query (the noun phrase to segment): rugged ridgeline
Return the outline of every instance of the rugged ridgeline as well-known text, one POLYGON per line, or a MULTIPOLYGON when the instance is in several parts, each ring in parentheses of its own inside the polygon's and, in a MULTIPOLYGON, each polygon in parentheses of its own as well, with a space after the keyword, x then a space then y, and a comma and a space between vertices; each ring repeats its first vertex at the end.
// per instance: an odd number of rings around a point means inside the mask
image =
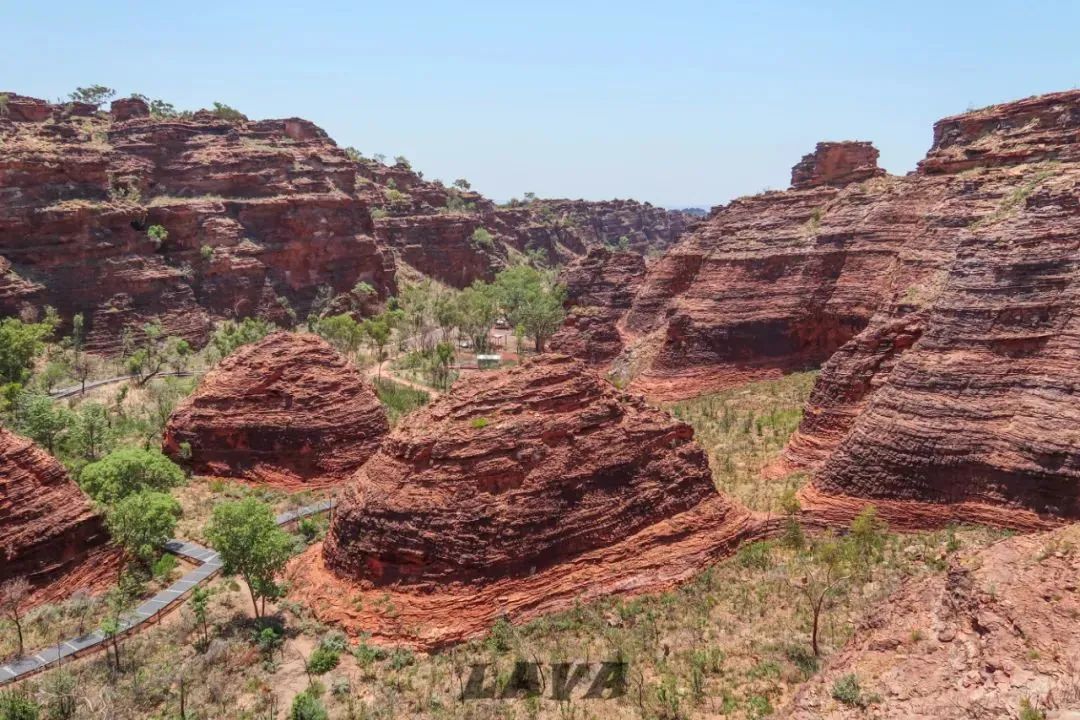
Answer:
POLYGON ((94 587, 118 568, 119 553, 108 546, 109 539, 101 516, 95 512, 90 501, 69 477, 59 462, 29 440, 0 427, 0 568, 0 584, 12 578, 26 578, 35 587, 43 587, 50 597, 60 597, 79 586, 94 587))
POLYGON ((328 539, 293 564, 292 586, 322 620, 340 623, 352 633, 369 632, 377 639, 431 648, 483 632, 500 615, 517 621, 570 605, 576 600, 617 591, 643 592, 673 585, 727 552, 752 529, 749 513, 716 492, 704 453, 693 440, 692 428, 601 381, 578 360, 549 354, 502 373, 467 378, 392 433, 373 458, 356 473, 335 511, 328 539))
POLYGON ((361 161, 362 195, 377 210, 374 222, 377 240, 394 251, 397 258, 421 274, 460 288, 477 279, 489 280, 516 257, 541 252, 550 263, 568 263, 593 249, 624 246, 626 250, 642 255, 659 253, 674 243, 695 220, 689 215, 630 200, 597 201, 540 199, 508 206, 498 206, 477 193, 423 180, 419 174, 404 166, 387 166, 371 161, 361 161), (473 237, 479 228, 490 234, 488 241, 473 237))
MULTIPOLYGON (((851 513, 852 497, 880 502, 900 501, 893 514, 901 521, 908 512, 925 512, 938 521, 970 519, 1020 526, 1039 526, 1047 516, 1080 518, 1080 380, 1076 372, 1080 349, 1080 90, 1000 105, 937 122, 934 146, 908 183, 919 188, 943 183, 942 196, 926 214, 951 221, 951 230, 934 233, 950 250, 948 261, 901 292, 888 295, 866 328, 825 365, 807 416, 787 455, 790 464, 819 468, 813 484, 804 494, 804 504, 823 512, 851 513), (909 500, 930 501, 930 511, 905 508, 909 500)), ((901 270, 910 262, 907 251, 897 259, 901 270)))
POLYGON ((370 382, 319 336, 280 332, 238 350, 205 376, 197 391, 182 402, 167 421, 162 450, 199 475, 234 478, 289 489, 306 489, 329 486, 347 480, 376 450, 389 429, 387 418, 370 382))
POLYGON ((160 319, 166 331, 202 344, 214 319, 258 315, 285 323, 291 310, 304 318, 315 300, 333 294, 332 309, 365 312, 397 289, 397 272, 406 266, 457 287, 492 276, 516 254, 542 249, 552 260, 565 261, 597 244, 615 244, 625 234, 631 246, 642 251, 666 247, 682 232, 687 216, 634 202, 542 201, 501 209, 478 194, 429 182, 405 165, 388 166, 350 156, 313 123, 299 119, 252 121, 202 111, 181 118, 152 117, 141 99, 118 100, 107 114, 81 103, 55 104, 7 92, 6 97, 0 117, 0 314, 26 314, 52 304, 66 321, 79 311, 87 317, 90 349, 115 352, 126 329, 138 330, 147 320, 160 319), (375 289, 375 296, 353 291, 361 281, 375 289), (491 239, 473 239, 475 229, 487 228, 491 239), (154 225, 166 229, 167 238, 147 234, 154 225))
POLYGON ((1071 630, 1080 611, 1076 589, 1080 579, 1080 562, 1074 549, 1080 538, 1080 528, 1073 526, 1050 532, 1013 537, 978 551, 965 551, 955 558, 946 572, 912 577, 868 615, 843 649, 829 659, 824 669, 800 689, 792 704, 777 716, 799 720, 810 720, 871 717, 897 719, 1036 717, 1017 713, 1025 700, 1039 710, 1038 717, 1069 718, 1075 713, 1054 714, 1053 710, 1076 708, 1076 669, 1080 664, 1080 641, 1071 630), (845 704, 834 698, 833 687, 849 674, 857 677, 864 697, 878 697, 869 710, 856 703, 845 704))

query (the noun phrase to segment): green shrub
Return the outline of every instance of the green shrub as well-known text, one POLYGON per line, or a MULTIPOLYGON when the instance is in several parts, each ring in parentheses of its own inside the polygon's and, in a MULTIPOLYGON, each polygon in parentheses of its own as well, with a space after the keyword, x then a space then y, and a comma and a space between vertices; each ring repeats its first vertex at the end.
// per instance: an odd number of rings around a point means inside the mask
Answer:
POLYGON ((373 383, 380 401, 386 410, 392 426, 397 424, 400 419, 414 410, 427 404, 430 400, 429 394, 405 385, 383 378, 375 378, 373 383))
POLYGON ((764 541, 758 541, 741 546, 736 557, 737 561, 743 568, 763 570, 768 569, 772 564, 771 551, 772 547, 770 542, 764 541))
POLYGON ((485 417, 479 417, 473 419, 470 423, 471 427, 475 429, 480 429, 484 428, 490 424, 490 420, 485 417))
POLYGON ((308 660, 307 667, 308 671, 313 674, 320 675, 324 674, 337 667, 340 661, 339 653, 323 645, 319 645, 312 653, 308 660))
POLYGON ((200 254, 201 258, 205 261, 209 261, 213 258, 215 250, 214 247, 207 245, 202 245, 200 249, 200 254))
POLYGON ((1028 698, 1024 698, 1020 700, 1018 716, 1019 720, 1045 720, 1046 716, 1045 712, 1033 706, 1028 698))
POLYGON ((859 706, 863 704, 862 694, 858 678, 853 674, 848 674, 835 681, 832 688, 831 695, 836 700, 850 706, 859 706))
POLYGON ((152 225, 147 230, 147 235, 151 240, 155 246, 160 248, 163 243, 167 240, 169 233, 162 225, 152 225))
POLYGON ((228 105, 218 102, 214 102, 211 112, 219 118, 225 120, 232 122, 246 121, 247 117, 242 113, 233 108, 228 105))
POLYGON ((15 691, 0 692, 0 720, 38 720, 40 712, 38 705, 29 698, 15 691))
POLYGON ((472 232, 471 239, 473 243, 482 247, 490 249, 494 247, 494 239, 491 233, 486 229, 482 227, 478 227, 472 232))
POLYGON ((299 694, 294 698, 290 711, 289 720, 328 720, 329 716, 324 706, 321 701, 309 692, 306 691, 299 694))
POLYGON ((128 496, 143 490, 165 491, 184 483, 185 477, 182 469, 157 450, 149 450, 133 447, 124 447, 113 451, 99 461, 87 465, 80 474, 79 483, 85 492, 100 503, 111 505, 128 496))

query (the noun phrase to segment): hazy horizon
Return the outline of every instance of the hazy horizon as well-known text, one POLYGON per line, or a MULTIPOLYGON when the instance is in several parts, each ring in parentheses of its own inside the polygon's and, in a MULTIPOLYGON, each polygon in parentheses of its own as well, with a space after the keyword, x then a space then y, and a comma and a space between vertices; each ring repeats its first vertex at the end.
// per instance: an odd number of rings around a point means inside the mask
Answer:
POLYGON ((790 168, 820 140, 871 140, 881 152, 881 165, 893 174, 908 173, 929 148, 933 121, 966 109, 1074 87, 1080 82, 1080 63, 1072 41, 1080 6, 1055 1, 1021 8, 1008 3, 908 3, 897 9, 839 1, 826 10, 786 1, 750 6, 675 1, 659 9, 648 3, 550 3, 539 9, 484 2, 467 5, 415 2, 407 14, 391 7, 325 3, 296 14, 292 6, 274 1, 210 7, 197 15, 121 1, 90 6, 68 2, 7 8, 7 47, 0 65, 0 89, 54 100, 79 86, 101 83, 125 95, 136 91, 192 110, 222 101, 255 118, 299 116, 316 122, 341 146, 354 146, 366 154, 404 155, 430 179, 468 178, 475 189, 500 202, 525 193, 592 200, 631 198, 667 207, 711 207, 739 196, 788 186, 790 168))

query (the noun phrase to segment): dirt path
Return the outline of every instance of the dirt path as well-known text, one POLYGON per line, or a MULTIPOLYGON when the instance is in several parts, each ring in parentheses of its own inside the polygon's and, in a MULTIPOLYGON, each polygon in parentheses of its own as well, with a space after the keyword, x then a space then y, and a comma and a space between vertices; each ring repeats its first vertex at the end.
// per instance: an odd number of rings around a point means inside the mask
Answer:
POLYGON ((389 364, 390 360, 384 360, 383 362, 365 369, 365 373, 369 378, 373 379, 381 377, 391 381, 428 394, 433 399, 438 398, 442 393, 437 390, 422 384, 401 377, 391 372, 389 364))

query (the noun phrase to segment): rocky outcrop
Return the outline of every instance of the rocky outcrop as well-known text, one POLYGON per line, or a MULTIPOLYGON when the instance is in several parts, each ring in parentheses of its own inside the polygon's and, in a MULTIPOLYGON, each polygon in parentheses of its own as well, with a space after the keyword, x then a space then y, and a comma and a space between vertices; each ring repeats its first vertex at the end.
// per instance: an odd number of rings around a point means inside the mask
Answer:
POLYGON ((500 374, 486 374, 463 380, 433 404, 417 412, 385 441, 379 452, 359 470, 337 508, 325 544, 294 564, 294 587, 323 620, 339 622, 353 632, 371 632, 378 639, 432 647, 482 632, 501 613, 519 620, 569 604, 573 599, 620 591, 645 591, 669 585, 725 552, 748 528, 749 515, 715 492, 704 453, 693 441, 690 427, 599 380, 582 362, 550 354, 500 374))
POLYGON ((1080 538, 1076 526, 1053 532, 1010 538, 980 550, 963 552, 951 561, 949 571, 910 579, 865 619, 842 651, 830 658, 824 670, 798 692, 792 706, 781 711, 780 716, 799 720, 872 717, 919 720, 983 717, 1015 717, 1025 701, 1039 717, 1071 717, 1073 713, 1055 714, 1055 710, 1076 709, 1075 681, 1080 659, 1080 644, 1073 629, 1080 605, 1076 590, 1080 579, 1080 563, 1074 550, 1080 538), (835 683, 853 674, 864 702, 873 697, 868 711, 857 703, 844 704, 832 696, 835 683))
POLYGON ((813 153, 805 155, 799 163, 793 167, 791 177, 791 188, 796 189, 805 189, 825 185, 841 186, 884 175, 885 171, 877 166, 879 152, 870 142, 847 141, 845 142, 824 142, 818 143, 813 153))
POLYGON ((389 428, 387 417, 370 383, 326 342, 317 336, 277 333, 236 351, 205 376, 196 392, 184 400, 171 415, 164 433, 163 450, 197 474, 238 479, 290 489, 322 487, 342 482, 374 454, 389 428))
POLYGON ((992 108, 937 123, 936 144, 910 183, 919 186, 949 178, 940 207, 948 207, 954 219, 950 260, 928 286, 916 284, 884 305, 868 330, 825 367, 813 407, 788 455, 794 462, 819 469, 804 497, 809 508, 853 507, 866 500, 929 503, 944 521, 991 517, 997 524, 1030 526, 1042 519, 1079 517, 1080 458, 1075 427, 1080 417, 1075 398, 1079 389, 1072 368, 1080 350, 1080 328, 1075 321, 1080 274, 1074 261, 1080 244, 1080 152, 1080 91, 992 108), (832 416, 831 431, 821 432, 820 419, 832 416), (807 455, 806 442, 817 442, 821 450, 807 455))
POLYGON ((645 275, 646 265, 644 257, 634 252, 615 251, 605 247, 597 247, 590 250, 586 256, 574 262, 563 271, 560 278, 567 288, 567 315, 563 327, 549 342, 550 350, 579 358, 592 365, 602 365, 611 361, 622 349, 621 337, 617 324, 631 305, 645 275))
POLYGON ((26 578, 34 586, 40 588, 85 572, 88 565, 101 564, 104 571, 116 565, 108 547, 109 540, 102 518, 58 461, 27 439, 0 427, 0 560, 0 584, 12 578, 26 578))
POLYGON ((679 211, 672 211, 631 200, 595 201, 552 199, 539 199, 521 205, 499 208, 490 217, 490 224, 504 242, 522 253, 543 251, 551 262, 568 262, 596 247, 606 247, 628 250, 644 255, 661 252, 672 245, 696 219, 679 211))
POLYGON ((141 99, 117 100, 109 115, 71 105, 54 105, 9 94, 6 114, 0 114, 0 256, 22 283, 0 283, 0 312, 17 314, 31 306, 54 305, 65 319, 80 311, 86 316, 89 348, 106 351, 117 349, 123 330, 159 318, 167 332, 201 344, 215 318, 254 315, 281 316, 286 303, 303 315, 323 286, 341 294, 364 280, 383 297, 395 291, 392 256, 375 241, 367 206, 357 194, 355 164, 317 127, 301 119, 259 121, 225 120, 203 111, 186 118, 150 118, 141 99), (147 233, 152 226, 162 226, 168 236, 147 233))

